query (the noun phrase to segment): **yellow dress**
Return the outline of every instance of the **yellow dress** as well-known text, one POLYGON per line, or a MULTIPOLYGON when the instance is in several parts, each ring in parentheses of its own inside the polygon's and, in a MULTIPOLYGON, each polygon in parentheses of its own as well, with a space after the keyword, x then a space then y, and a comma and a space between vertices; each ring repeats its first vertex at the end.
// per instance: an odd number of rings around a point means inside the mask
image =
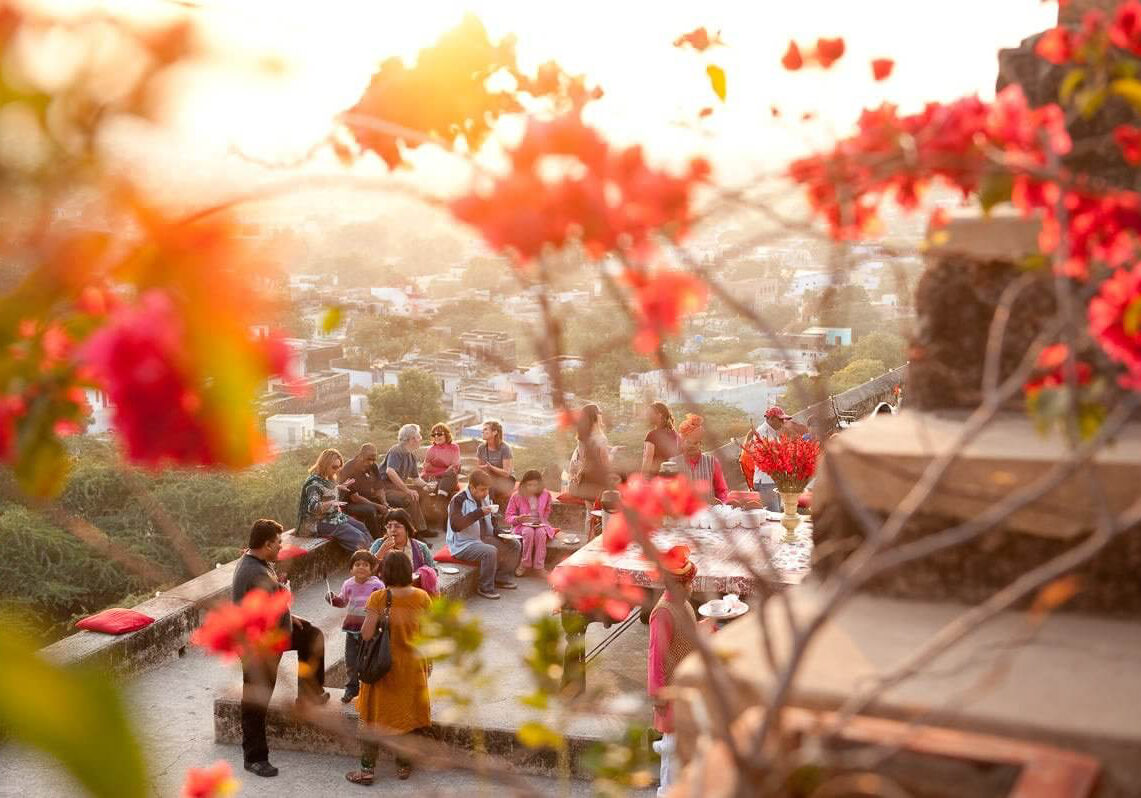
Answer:
MULTIPOLYGON (((361 683, 357 704, 361 722, 382 734, 401 734, 430 725, 430 710, 427 662, 411 644, 418 633, 421 615, 428 607, 431 600, 428 594, 419 588, 397 588, 392 590, 392 604, 390 616, 392 667, 382 679, 373 684, 361 683)), ((369 598, 366 609, 383 617, 386 604, 386 590, 377 590, 369 598)))

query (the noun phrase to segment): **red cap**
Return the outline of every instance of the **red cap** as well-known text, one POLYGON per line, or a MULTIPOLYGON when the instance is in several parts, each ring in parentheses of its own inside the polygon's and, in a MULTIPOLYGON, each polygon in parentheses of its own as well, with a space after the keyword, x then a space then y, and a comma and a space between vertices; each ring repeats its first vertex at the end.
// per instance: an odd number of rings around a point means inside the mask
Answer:
POLYGON ((773 406, 766 411, 764 416, 766 419, 771 418, 780 418, 786 420, 791 420, 792 416, 788 415, 780 406, 773 406))

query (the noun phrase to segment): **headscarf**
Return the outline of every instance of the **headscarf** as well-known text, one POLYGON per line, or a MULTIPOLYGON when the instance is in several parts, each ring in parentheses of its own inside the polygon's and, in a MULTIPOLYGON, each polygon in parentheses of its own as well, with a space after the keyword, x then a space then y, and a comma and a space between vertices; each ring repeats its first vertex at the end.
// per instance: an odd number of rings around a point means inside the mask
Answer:
POLYGON ((693 433, 702 431, 704 421, 701 415, 689 413, 685 418, 678 426, 677 431, 684 439, 693 433))

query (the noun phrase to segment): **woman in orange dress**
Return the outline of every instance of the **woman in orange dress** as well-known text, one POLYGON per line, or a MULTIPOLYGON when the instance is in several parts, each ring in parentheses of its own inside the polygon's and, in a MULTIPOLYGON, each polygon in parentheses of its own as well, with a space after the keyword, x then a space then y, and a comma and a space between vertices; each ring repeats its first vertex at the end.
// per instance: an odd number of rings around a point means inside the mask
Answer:
MULTIPOLYGON (((383 678, 372 684, 362 682, 357 705, 362 725, 371 733, 392 736, 403 735, 431 725, 428 686, 429 664, 412 645, 418 634, 421 616, 428 609, 431 599, 423 590, 412 586, 411 560, 401 552, 393 551, 385 555, 381 568, 381 577, 388 589, 375 591, 366 605, 366 618, 361 633, 364 641, 376 634, 387 605, 390 600, 389 620, 392 667, 383 678)), ((365 785, 372 784, 378 745, 365 741, 363 745, 360 770, 345 774, 350 782, 365 785)), ((411 772, 411 762, 398 756, 395 761, 398 779, 407 779, 411 772)))

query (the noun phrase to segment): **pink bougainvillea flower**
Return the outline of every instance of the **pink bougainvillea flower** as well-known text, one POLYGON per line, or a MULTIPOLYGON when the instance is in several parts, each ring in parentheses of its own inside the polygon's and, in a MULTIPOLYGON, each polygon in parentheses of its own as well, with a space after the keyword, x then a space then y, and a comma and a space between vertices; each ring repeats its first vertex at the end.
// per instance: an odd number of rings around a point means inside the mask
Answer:
POLYGON ((289 646, 289 633, 281 627, 280 622, 292 602, 292 593, 283 589, 270 594, 266 590, 256 589, 247 593, 240 604, 227 603, 209 613, 203 623, 191 636, 191 642, 226 659, 248 656, 270 655, 282 652, 289 646))
POLYGON ((818 38, 815 53, 815 57, 822 68, 828 69, 845 54, 845 40, 841 37, 834 38, 818 38))
POLYGON ((782 66, 787 70, 792 71, 800 70, 804 65, 804 59, 798 46, 795 41, 790 41, 781 61, 782 66))
POLYGON ((675 39, 672 46, 677 47, 690 46, 696 51, 701 52, 713 46, 723 44, 719 32, 711 36, 708 32, 705 27, 700 27, 675 39))
POLYGON ((1131 0, 1120 4, 1117 8, 1112 22, 1109 28, 1109 38, 1114 45, 1135 55, 1141 55, 1141 4, 1135 0, 1131 0))
POLYGON ((1110 358, 1124 366, 1127 373, 1120 378, 1122 386, 1135 390, 1141 390, 1141 263, 1128 269, 1119 269, 1110 277, 1103 282, 1098 293, 1091 301, 1088 308, 1089 332, 1110 358))
POLYGON ((191 768, 187 771, 186 780, 182 789, 181 798, 224 798, 236 794, 240 784, 233 776, 230 764, 222 759, 207 768, 191 768))
MULTIPOLYGON (((1044 389, 1060 388, 1066 384, 1065 363, 1069 354, 1069 348, 1064 344, 1056 344, 1042 349, 1036 363, 1037 369, 1044 373, 1027 381, 1023 387, 1024 393, 1028 398, 1032 398, 1044 389)), ((1077 386, 1085 386, 1091 382, 1093 375, 1092 368, 1089 363, 1078 361, 1076 367, 1077 386)))
POLYGON ((879 58, 871 61, 871 65, 873 76, 875 81, 882 81, 887 79, 892 73, 895 63, 892 59, 884 58, 879 58))
POLYGON ((703 309, 708 301, 708 288, 702 280, 694 275, 674 270, 663 269, 650 272, 628 269, 623 274, 622 280, 632 287, 632 307, 638 326, 633 345, 637 351, 648 354, 656 351, 663 337, 677 333, 684 318, 703 309))
POLYGON ((1130 125, 1118 125, 1113 132, 1114 138, 1121 151, 1126 162, 1132 165, 1141 164, 1141 129, 1130 125))
POLYGON ((1075 45, 1074 34, 1066 27, 1055 27, 1042 34, 1035 46, 1035 52, 1038 56, 1051 63, 1058 65, 1067 63, 1073 59, 1075 51, 1075 45))

